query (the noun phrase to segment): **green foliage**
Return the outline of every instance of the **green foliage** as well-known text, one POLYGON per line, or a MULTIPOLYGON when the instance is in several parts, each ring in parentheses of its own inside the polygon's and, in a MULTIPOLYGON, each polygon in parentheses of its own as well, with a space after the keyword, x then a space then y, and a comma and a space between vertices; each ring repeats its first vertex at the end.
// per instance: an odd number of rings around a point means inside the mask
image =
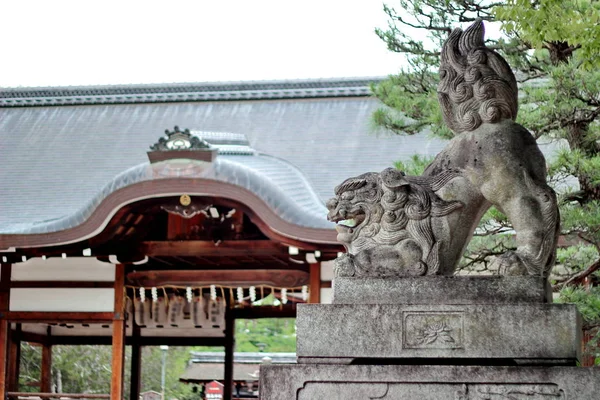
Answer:
POLYGON ((95 346, 88 345, 84 346, 77 346, 75 352, 71 346, 53 346, 53 381, 62 384, 62 393, 101 393, 105 394, 110 393, 111 365, 111 359, 112 355, 110 346, 95 346))
MULTIPOLYGON (((179 377, 184 373, 190 358, 190 351, 198 349, 196 348, 170 346, 166 352, 165 371, 165 399, 169 399, 176 398, 182 400, 188 398, 194 398, 192 392, 192 386, 179 382, 179 377)), ((142 392, 152 390, 157 392, 161 392, 161 379, 163 350, 158 346, 142 347, 142 392)))
MULTIPOLYGON (((110 393, 111 365, 111 346, 87 346, 53 346, 52 373, 52 385, 63 393, 91 393, 106 394, 110 393)), ((39 391, 39 384, 41 376, 41 347, 23 343, 21 347, 21 367, 19 383, 21 391, 30 392, 39 391)))
MULTIPOLYGON (((562 231, 570 237, 588 244, 596 250, 596 255, 598 254, 600 239, 600 201, 595 200, 581 205, 575 202, 564 204, 561 208, 562 231)), ((592 263, 600 263, 598 255, 594 260, 580 260, 582 263, 587 262, 581 266, 591 265, 592 263)))
POLYGON ((433 89, 435 75, 428 71, 420 71, 416 73, 406 73, 395 76, 390 76, 388 80, 372 87, 373 92, 386 106, 376 110, 373 115, 373 120, 376 125, 388 129, 397 134, 417 134, 426 127, 430 127, 437 136, 445 138, 451 138, 453 134, 442 122, 442 115, 438 104, 437 95, 433 89), (395 110, 402 110, 401 113, 395 110))
POLYGON ((579 272, 586 266, 592 264, 599 256, 598 250, 593 246, 580 244, 557 249, 557 263, 561 265, 564 268, 571 272, 579 272))
MULTIPOLYGON (((265 319, 249 320, 236 320, 235 347, 235 351, 242 352, 296 352, 295 318, 266 318, 265 319)), ((223 347, 207 347, 202 351, 223 351, 223 347)))
POLYGON ((25 392, 32 392, 39 391, 39 387, 41 376, 41 368, 42 350, 41 346, 33 346, 26 342, 21 344, 21 356, 19 382, 19 390, 25 392))
POLYGON ((595 360, 594 365, 600 365, 600 287, 594 287, 589 289, 585 289, 581 287, 574 287, 570 286, 562 289, 556 301, 562 303, 571 303, 576 304, 579 311, 582 314, 584 322, 584 329, 588 329, 594 335, 584 350, 586 356, 594 356, 595 360))
POLYGON ((566 42, 570 48, 578 49, 583 65, 587 69, 600 66, 600 2, 592 0, 574 0, 570 1, 556 0, 545 0, 533 2, 529 0, 507 0, 505 5, 501 5, 495 9, 496 17, 503 22, 503 28, 510 34, 517 35, 531 44, 534 48, 546 49, 549 42, 566 42))
POLYGON ((474 236, 468 246, 459 264, 458 269, 460 273, 468 274, 473 273, 483 273, 487 272, 493 258, 509 250, 515 250, 516 247, 514 235, 510 234, 480 234, 474 236))
POLYGON ((416 154, 417 155, 412 155, 410 159, 406 161, 398 161, 394 163, 394 167, 399 170, 404 172, 406 175, 413 176, 421 175, 424 171, 427 165, 429 165, 433 159, 432 157, 423 156, 416 154))
POLYGON ((296 346, 295 319, 260 319, 258 320, 244 320, 236 321, 236 351, 245 352, 255 352, 259 351, 272 352, 295 352, 296 346))

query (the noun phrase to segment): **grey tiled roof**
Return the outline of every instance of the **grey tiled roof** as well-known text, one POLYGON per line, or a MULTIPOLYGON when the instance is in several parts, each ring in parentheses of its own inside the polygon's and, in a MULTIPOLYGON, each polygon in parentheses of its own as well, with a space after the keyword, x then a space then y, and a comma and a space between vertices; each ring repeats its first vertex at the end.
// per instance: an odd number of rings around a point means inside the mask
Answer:
POLYGON ((381 80, 381 78, 338 78, 334 79, 240 82, 223 82, 135 85, 72 87, 53 88, 49 87, 27 88, 8 88, 0 91, 0 107, 10 107, 61 105, 118 104, 129 103, 174 102, 191 101, 240 100, 334 97, 369 95, 369 82, 381 80))
MULTIPOLYGON (((233 359, 235 363, 257 363, 259 364, 263 362, 264 358, 270 358, 269 362, 274 364, 283 363, 289 364, 292 363, 296 363, 297 358, 295 352, 234 352, 233 359)), ((225 352, 201 352, 191 351, 191 363, 222 363, 225 359, 225 352)))
MULTIPOLYGON (((180 376, 179 380, 185 382, 199 382, 222 381, 224 380, 224 371, 225 369, 224 362, 219 363, 193 363, 189 364, 183 374, 180 376)), ((258 372, 260 368, 260 363, 251 364, 243 363, 233 363, 233 381, 258 381, 258 372)))
MULTIPOLYGON (((444 146, 443 142, 422 135, 405 137, 380 134, 371 126, 370 115, 380 105, 376 99, 361 95, 351 97, 295 98, 272 100, 248 100, 121 104, 99 104, 80 106, 10 107, 0 108, 0 229, 0 233, 29 231, 61 223, 55 221, 73 218, 78 221, 85 213, 86 205, 95 204, 109 186, 119 182, 119 174, 143 174, 148 146, 156 141, 165 129, 175 125, 195 131, 228 132, 245 134, 253 148, 263 155, 220 155, 218 165, 243 165, 269 175, 279 190, 304 205, 298 209, 310 216, 308 224, 322 225, 328 222, 314 222, 324 211, 322 204, 314 205, 334 194, 332 189, 345 178, 368 171, 379 171, 415 153, 434 155, 444 146), (297 182, 309 182, 318 194, 313 193, 297 182), (284 160, 298 168, 292 168, 280 160, 284 160)), ((288 218, 299 223, 291 213, 288 218)))

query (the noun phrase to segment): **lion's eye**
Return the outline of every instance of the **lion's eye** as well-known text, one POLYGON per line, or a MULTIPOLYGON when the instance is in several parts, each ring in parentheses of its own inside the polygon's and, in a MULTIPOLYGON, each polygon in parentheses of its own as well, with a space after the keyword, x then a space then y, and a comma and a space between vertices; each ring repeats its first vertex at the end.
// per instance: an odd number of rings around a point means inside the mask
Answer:
POLYGON ((327 201, 326 206, 329 209, 335 209, 339 203, 337 198, 332 198, 327 201))
POLYGON ((344 200, 350 200, 354 198, 355 197, 355 193, 353 192, 344 192, 343 194, 342 192, 341 198, 344 200))

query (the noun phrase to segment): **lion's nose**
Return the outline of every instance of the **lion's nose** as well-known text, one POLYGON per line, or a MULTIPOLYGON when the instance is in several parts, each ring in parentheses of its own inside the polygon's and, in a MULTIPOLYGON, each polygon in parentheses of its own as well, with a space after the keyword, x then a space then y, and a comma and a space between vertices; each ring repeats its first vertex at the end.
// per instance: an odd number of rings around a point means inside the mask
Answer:
POLYGON ((328 209, 334 211, 337 206, 339 202, 337 198, 332 198, 327 201, 326 206, 328 209))

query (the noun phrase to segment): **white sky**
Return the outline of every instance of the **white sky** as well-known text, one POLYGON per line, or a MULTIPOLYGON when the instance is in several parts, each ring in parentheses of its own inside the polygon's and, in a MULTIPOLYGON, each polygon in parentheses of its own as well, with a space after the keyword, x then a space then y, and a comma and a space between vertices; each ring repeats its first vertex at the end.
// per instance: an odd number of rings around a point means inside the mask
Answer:
POLYGON ((374 33, 374 27, 386 27, 386 17, 382 9, 383 0, 202 0, 190 1, 164 0, 159 2, 130 0, 112 1, 0 0, 0 32, 1 38, 0 87, 88 85, 99 84, 190 82, 315 78, 389 75, 399 71, 402 56, 388 52, 385 45, 374 33))

